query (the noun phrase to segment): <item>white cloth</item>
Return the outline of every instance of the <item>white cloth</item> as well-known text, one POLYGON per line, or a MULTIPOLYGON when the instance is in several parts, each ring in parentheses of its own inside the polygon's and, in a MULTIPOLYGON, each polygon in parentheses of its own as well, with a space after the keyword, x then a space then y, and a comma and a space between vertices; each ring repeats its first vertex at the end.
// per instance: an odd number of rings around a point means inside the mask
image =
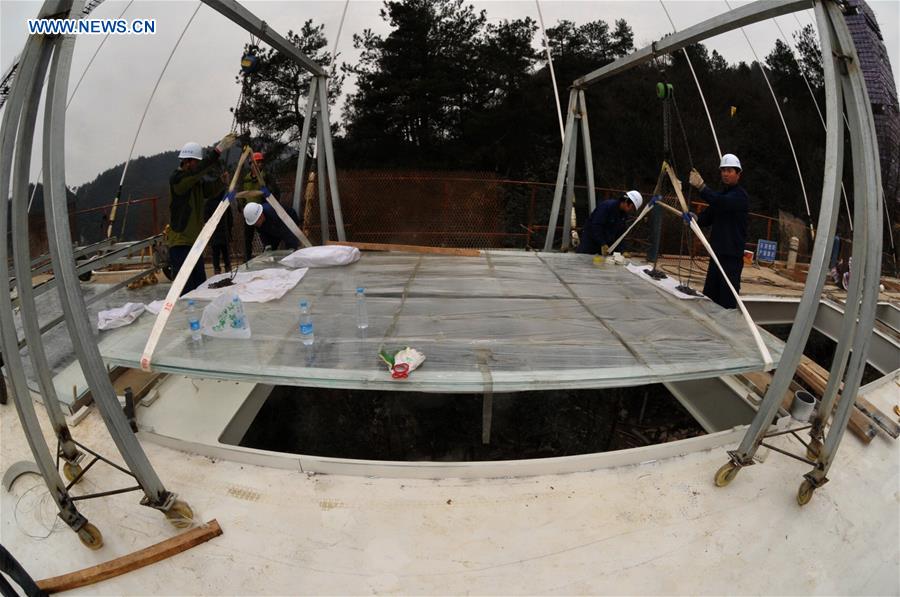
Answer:
POLYGON ((307 268, 293 270, 276 268, 237 273, 233 281, 233 285, 215 289, 208 287, 220 280, 230 278, 232 273, 225 273, 213 276, 193 291, 182 296, 181 300, 189 299, 200 300, 213 300, 223 294, 237 292, 240 300, 246 303, 254 302, 261 303, 279 299, 298 284, 308 270, 307 268))
POLYGON ((145 305, 142 303, 132 303, 130 302, 120 307, 98 312, 98 330, 110 330, 128 325, 134 322, 145 310, 145 305))
POLYGON ((150 303, 145 305, 146 310, 152 314, 156 315, 160 312, 165 302, 163 298, 159 300, 155 300, 150 303))
POLYGON ((656 280, 647 275, 644 270, 652 269, 652 264, 634 265, 629 263, 626 267, 626 269, 642 279, 650 283, 671 295, 684 300, 700 299, 707 298, 698 290, 698 295, 690 295, 681 292, 675 289, 680 283, 674 278, 670 276, 661 280, 656 280))
POLYGON ((281 260, 281 264, 292 268, 309 267, 324 267, 348 265, 361 259, 359 248, 339 245, 329 245, 327 246, 317 246, 299 249, 281 260))

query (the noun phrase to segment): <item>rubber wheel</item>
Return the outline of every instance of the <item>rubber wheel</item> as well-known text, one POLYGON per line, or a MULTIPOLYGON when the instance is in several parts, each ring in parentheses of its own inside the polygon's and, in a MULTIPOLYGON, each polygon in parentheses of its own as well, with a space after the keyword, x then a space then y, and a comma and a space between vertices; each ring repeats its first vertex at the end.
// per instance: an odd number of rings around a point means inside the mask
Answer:
POLYGON ((797 503, 801 506, 808 504, 812 497, 815 489, 812 484, 808 480, 804 480, 801 484, 798 490, 797 497, 797 503))
POLYGON ((82 473, 82 468, 80 464, 74 463, 65 462, 63 465, 63 473, 67 481, 71 482, 82 473))
POLYGON ((180 500, 175 500, 171 508, 165 512, 165 516, 172 525, 177 528, 185 528, 191 526, 193 523, 193 512, 189 505, 185 502, 180 500))
MULTIPOLYGON (((91 269, 87 271, 78 275, 79 280, 84 281, 82 282, 87 282, 91 280, 93 273, 91 269)), ((76 266, 88 260, 85 258, 81 258, 76 260, 76 266)))
POLYGON ((739 469, 733 462, 728 462, 717 470, 714 481, 717 487, 725 487, 737 476, 739 469))
POLYGON ((90 549, 95 550, 100 549, 103 545, 103 538, 101 533, 97 527, 90 523, 86 523, 77 533, 79 538, 84 545, 90 549))

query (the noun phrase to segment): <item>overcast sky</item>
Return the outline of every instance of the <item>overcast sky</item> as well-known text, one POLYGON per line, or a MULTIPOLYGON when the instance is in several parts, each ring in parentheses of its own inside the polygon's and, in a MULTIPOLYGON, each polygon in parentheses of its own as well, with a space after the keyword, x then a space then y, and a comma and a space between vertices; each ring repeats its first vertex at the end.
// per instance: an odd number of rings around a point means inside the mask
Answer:
MULTIPOLYGON (((99 53, 69 109, 67 123, 67 179, 70 186, 93 180, 97 173, 125 160, 147 99, 172 48, 198 2, 194 0, 138 0, 126 11, 125 18, 156 18, 156 36, 111 36, 99 53)), ((175 54, 152 103, 134 152, 137 157, 177 148, 187 141, 209 143, 228 131, 232 120, 227 108, 235 104, 239 87, 233 81, 248 34, 209 7, 202 6, 175 54)), ((612 22, 619 17, 627 20, 634 30, 636 47, 641 47, 672 31, 658 0, 579 1, 565 0, 541 0, 541 8, 547 28, 563 18, 582 23, 600 18, 612 22)), ((298 29, 306 18, 325 25, 329 49, 333 46, 345 0, 319 1, 283 0, 244 0, 247 7, 281 33, 298 29)), ((35 16, 40 4, 39 0, 0 0, 0 67, 5 71, 27 39, 25 19, 35 16)), ((387 27, 377 14, 383 3, 375 0, 352 0, 338 46, 341 61, 353 62, 358 54, 352 49, 352 35, 370 27, 377 32, 387 32, 387 27)), ((900 1, 877 0, 869 2, 877 14, 892 62, 895 79, 900 79, 900 1)), ((679 30, 727 10, 724 0, 666 0, 666 5, 679 30)), ((534 0, 496 0, 471 2, 479 9, 485 9, 490 20, 538 16, 534 0)), ((707 40, 708 48, 717 50, 731 62, 753 60, 752 52, 740 32, 732 32, 707 40)), ((75 84, 103 37, 80 36, 76 45, 69 89, 75 84)), ((761 59, 768 53, 780 32, 770 20, 745 29, 761 59)), ((117 18, 128 3, 124 0, 107 0, 91 14, 97 18, 117 18)), ((801 27, 792 15, 777 19, 787 36, 801 27)), ((803 25, 812 22, 811 10, 796 15, 803 25)), ((556 120, 555 110, 551 106, 546 117, 556 120)), ((732 8, 747 3, 732 1, 732 8)), ((36 139, 35 152, 41 148, 36 139)), ((331 119, 340 120, 339 112, 331 119)))

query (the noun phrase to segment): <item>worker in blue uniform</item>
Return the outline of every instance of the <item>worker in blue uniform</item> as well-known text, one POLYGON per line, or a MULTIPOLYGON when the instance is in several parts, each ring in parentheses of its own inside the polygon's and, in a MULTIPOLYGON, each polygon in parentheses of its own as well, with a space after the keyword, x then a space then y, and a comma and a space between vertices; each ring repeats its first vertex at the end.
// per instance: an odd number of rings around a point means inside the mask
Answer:
POLYGON ((583 229, 580 242, 576 250, 577 253, 588 254, 600 254, 602 246, 611 246, 624 232, 627 217, 640 209, 643 201, 641 194, 635 190, 631 190, 618 199, 611 199, 601 202, 590 215, 583 229))
MULTIPOLYGON (((724 154, 720 163, 720 176, 724 187, 721 192, 716 192, 708 187, 696 169, 690 170, 689 183, 699 190, 701 199, 707 202, 708 206, 697 218, 698 224, 702 227, 712 226, 710 244, 726 275, 736 292, 740 293, 740 285, 747 231, 747 218, 749 206, 749 198, 743 187, 739 185, 742 171, 740 160, 733 154, 724 154)), ((737 308, 737 300, 714 262, 710 260, 703 292, 709 298, 726 309, 737 308)))
MULTIPOLYGON (((274 250, 279 249, 282 243, 289 249, 295 250, 299 248, 301 242, 282 221, 271 205, 250 202, 245 206, 243 213, 247 226, 255 227, 264 246, 274 250)), ((295 211, 288 206, 285 210, 290 218, 299 227, 299 219, 295 211)))

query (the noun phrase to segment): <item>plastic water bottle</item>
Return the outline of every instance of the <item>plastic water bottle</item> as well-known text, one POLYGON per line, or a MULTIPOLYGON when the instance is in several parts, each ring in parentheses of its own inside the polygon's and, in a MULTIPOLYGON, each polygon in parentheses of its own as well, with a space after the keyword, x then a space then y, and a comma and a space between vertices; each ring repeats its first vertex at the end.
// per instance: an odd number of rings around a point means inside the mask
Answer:
POLYGON ((243 305, 238 295, 235 294, 232 299, 232 303, 234 315, 232 326, 236 329, 244 329, 246 326, 243 305))
POLYGON ((363 286, 356 289, 356 311, 357 325, 358 329, 364 329, 368 328, 369 323, 366 303, 366 299, 363 286))
POLYGON ((200 322, 198 311, 194 300, 189 300, 187 311, 189 327, 192 342, 197 343, 201 342, 202 338, 200 322))
POLYGON ((314 333, 312 317, 309 307, 309 303, 305 300, 301 300, 299 304, 301 313, 299 329, 301 336, 302 344, 309 346, 314 343, 314 333))

